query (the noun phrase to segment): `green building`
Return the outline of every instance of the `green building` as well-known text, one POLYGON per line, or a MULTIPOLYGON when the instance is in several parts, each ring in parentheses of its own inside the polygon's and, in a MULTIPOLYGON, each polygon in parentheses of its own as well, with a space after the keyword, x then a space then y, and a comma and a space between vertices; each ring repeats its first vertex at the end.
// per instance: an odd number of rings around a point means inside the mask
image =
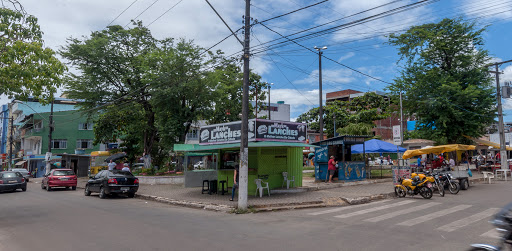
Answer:
MULTIPOLYGON (((51 154, 89 154, 93 151, 99 151, 99 145, 93 145, 94 135, 92 122, 87 119, 88 118, 78 111, 68 111, 54 112, 53 118, 54 128, 52 135, 51 154)), ((25 117, 20 128, 21 138, 22 140, 21 145, 26 155, 38 155, 45 154, 48 150, 49 120, 50 112, 31 114, 25 117)))

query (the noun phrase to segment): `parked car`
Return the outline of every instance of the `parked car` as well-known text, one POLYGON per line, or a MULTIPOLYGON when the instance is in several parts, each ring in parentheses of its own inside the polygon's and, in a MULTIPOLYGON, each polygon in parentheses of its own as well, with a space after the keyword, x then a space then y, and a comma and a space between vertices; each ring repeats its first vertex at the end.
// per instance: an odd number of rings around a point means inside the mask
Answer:
POLYGON ((99 197, 102 199, 106 198, 107 195, 114 194, 126 194, 129 198, 133 198, 138 190, 139 184, 138 178, 134 177, 131 172, 119 170, 103 170, 98 173, 87 182, 84 192, 85 196, 89 196, 93 192, 99 193, 99 197))
POLYGON ((0 172, 0 191, 14 191, 18 189, 20 189, 25 192, 27 188, 27 184, 25 179, 21 173, 20 172, 10 171, 2 171, 4 172, 0 172))
POLYGON ((41 188, 50 191, 54 188, 59 187, 72 188, 72 190, 76 190, 77 182, 77 177, 75 174, 72 169, 52 169, 48 174, 43 177, 41 184, 41 188))
POLYGON ((29 172, 28 171, 28 170, 21 168, 17 168, 19 169, 12 169, 12 171, 16 172, 20 172, 23 176, 25 178, 26 182, 29 182, 30 177, 31 177, 29 172))
POLYGON ((195 171, 197 169, 202 169, 204 168, 204 164, 203 161, 199 161, 193 165, 195 171))

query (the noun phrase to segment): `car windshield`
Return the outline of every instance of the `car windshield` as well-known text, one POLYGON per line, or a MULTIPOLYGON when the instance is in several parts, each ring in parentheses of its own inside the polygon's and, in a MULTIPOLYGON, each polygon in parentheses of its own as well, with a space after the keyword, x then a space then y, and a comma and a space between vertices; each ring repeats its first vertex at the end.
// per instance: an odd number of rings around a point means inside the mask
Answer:
POLYGON ((29 172, 25 169, 13 169, 13 171, 24 173, 28 173, 29 172))
POLYGON ((3 173, 3 176, 1 177, 6 178, 15 178, 16 176, 16 174, 12 172, 8 172, 10 173, 3 173))
POLYGON ((109 171, 109 176, 112 177, 121 177, 125 176, 124 177, 128 176, 129 177, 133 177, 132 173, 127 171, 117 170, 111 170, 113 171, 109 171))
POLYGON ((56 176, 65 176, 74 175, 74 172, 71 170, 57 170, 53 172, 53 175, 56 176))

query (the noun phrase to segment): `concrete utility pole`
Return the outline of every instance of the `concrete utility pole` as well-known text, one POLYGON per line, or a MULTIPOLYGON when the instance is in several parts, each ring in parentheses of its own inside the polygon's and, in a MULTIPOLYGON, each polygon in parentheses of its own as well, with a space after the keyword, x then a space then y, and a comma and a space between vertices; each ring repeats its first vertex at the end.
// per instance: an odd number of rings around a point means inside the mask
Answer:
POLYGON ((496 86, 497 90, 496 95, 497 99, 498 119, 498 123, 499 123, 498 127, 500 142, 500 149, 501 165, 501 169, 508 169, 507 157, 507 153, 505 143, 504 125, 503 118, 501 99, 501 90, 499 80, 499 74, 501 74, 499 71, 499 65, 506 63, 512 62, 512 60, 507 60, 509 61, 505 61, 488 65, 486 66, 495 66, 495 71, 488 71, 491 73, 495 73, 496 77, 496 86))
POLYGON ((404 135, 403 137, 403 116, 402 99, 402 93, 400 90, 400 145, 402 145, 404 140, 403 139, 404 135))
POLYGON ((250 67, 249 69, 250 46, 250 0, 246 0, 244 27, 244 51, 243 58, 244 62, 243 73, 243 89, 242 112, 241 134, 240 153, 239 182, 238 209, 243 210, 247 210, 248 181, 248 113, 249 109, 248 105, 249 95, 249 75, 250 67))
POLYGON ((273 85, 273 83, 269 83, 271 84, 268 84, 268 119, 271 120, 271 108, 270 93, 271 85, 273 85))
POLYGON ((10 141, 9 160, 8 167, 10 171, 12 167, 12 162, 13 144, 13 116, 11 116, 10 121, 10 141))
POLYGON ((51 153, 52 149, 52 133, 54 129, 53 122, 53 107, 54 103, 53 96, 52 94, 51 109, 51 110, 49 118, 49 133, 48 137, 49 139, 48 146, 48 150, 47 155, 49 155, 50 157, 48 161, 46 163, 45 170, 45 174, 49 173, 50 171, 51 153))
POLYGON ((319 118, 320 136, 320 140, 321 142, 324 138, 323 137, 323 110, 322 91, 322 54, 323 54, 322 50, 324 50, 328 48, 325 46, 321 48, 315 46, 314 49, 318 51, 319 59, 319 118))

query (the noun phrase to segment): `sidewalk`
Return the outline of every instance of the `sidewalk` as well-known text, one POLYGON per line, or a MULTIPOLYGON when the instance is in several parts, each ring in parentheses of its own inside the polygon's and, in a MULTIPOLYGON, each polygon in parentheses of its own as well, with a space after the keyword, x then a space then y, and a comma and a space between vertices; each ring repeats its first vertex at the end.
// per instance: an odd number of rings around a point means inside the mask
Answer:
MULTIPOLYGON (((248 204, 255 211, 267 211, 316 207, 339 206, 364 203, 374 200, 389 198, 394 198, 394 187, 391 179, 373 180, 367 180, 356 182, 338 182, 332 183, 318 182, 314 182, 314 178, 304 177, 303 182, 303 187, 299 188, 281 189, 271 190, 271 196, 265 195, 261 197, 250 194, 248 198, 248 204)), ((226 195, 216 194, 201 194, 201 187, 185 188, 182 184, 176 185, 149 185, 141 184, 136 197, 170 204, 189 207, 228 212, 236 208, 237 204, 237 196, 235 196, 235 201, 229 201, 231 190, 226 195)), ((470 180, 471 185, 482 181, 483 175, 475 172, 470 180)), ((87 178, 79 178, 78 187, 83 189, 88 179, 87 178)))

